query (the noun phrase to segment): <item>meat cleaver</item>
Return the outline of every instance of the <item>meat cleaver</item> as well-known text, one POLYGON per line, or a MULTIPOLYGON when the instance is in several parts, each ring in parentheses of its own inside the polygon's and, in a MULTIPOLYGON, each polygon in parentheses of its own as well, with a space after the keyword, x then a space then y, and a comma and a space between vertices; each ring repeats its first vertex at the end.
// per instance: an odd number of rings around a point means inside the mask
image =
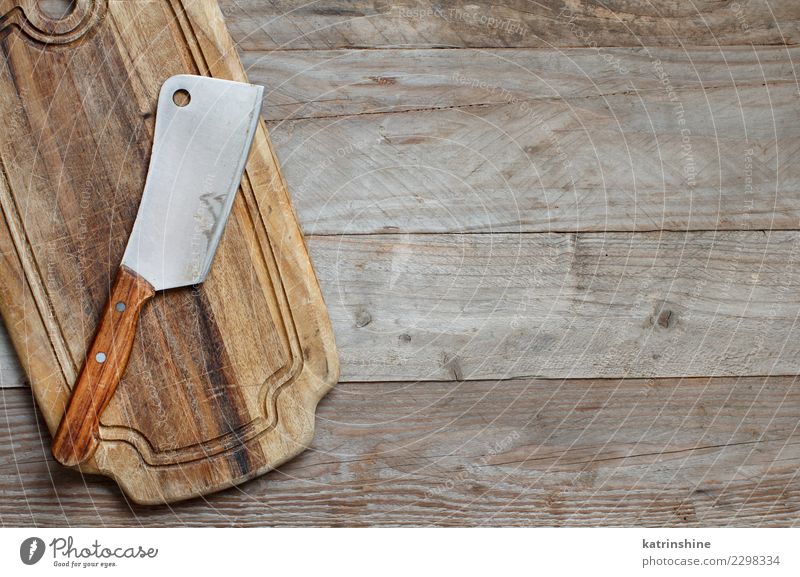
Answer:
POLYGON ((76 466, 91 457, 99 444, 99 420, 126 369, 142 307, 158 291, 202 283, 208 274, 242 177, 260 115, 263 87, 243 83, 190 75, 177 75, 166 80, 160 91, 151 159, 139 210, 110 295, 52 445, 53 456, 64 465, 76 466))

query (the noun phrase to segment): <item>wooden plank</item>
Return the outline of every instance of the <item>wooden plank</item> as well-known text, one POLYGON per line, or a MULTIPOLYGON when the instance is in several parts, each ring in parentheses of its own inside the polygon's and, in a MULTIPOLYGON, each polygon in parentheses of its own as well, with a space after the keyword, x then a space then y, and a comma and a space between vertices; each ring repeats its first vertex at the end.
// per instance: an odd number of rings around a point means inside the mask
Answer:
POLYGON ((800 266, 800 233, 787 231, 747 232, 447 235, 364 235, 309 238, 309 247, 333 323, 342 363, 343 381, 494 379, 516 377, 564 378, 771 375, 797 373, 800 354, 800 266))
POLYGON ((524 50, 331 51, 244 54, 250 78, 269 87, 265 114, 305 233, 429 232, 796 229, 800 220, 800 127, 796 122, 798 86, 792 62, 800 53, 782 48, 613 50, 614 66, 590 50, 548 51, 524 50))
POLYGON ((602 99, 622 93, 634 101, 641 95, 666 93, 665 82, 682 95, 704 90, 716 92, 751 86, 790 84, 798 82, 794 63, 800 56, 800 47, 756 47, 752 46, 671 48, 649 46, 640 48, 608 48, 602 53, 587 48, 568 48, 557 50, 527 49, 485 49, 307 50, 242 51, 241 59, 250 79, 267 87, 262 115, 269 121, 452 108, 526 101, 570 100, 577 106, 582 98, 602 99))
POLYGON ((690 3, 632 3, 627 0, 607 0, 600 3, 580 2, 509 0, 501 4, 487 0, 449 0, 433 3, 416 0, 405 0, 401 2, 333 0, 310 2, 302 0, 283 0, 268 2, 261 0, 220 0, 227 22, 235 41, 246 50, 401 47, 534 47, 603 46, 678 45, 790 44, 797 43, 800 8, 794 0, 756 0, 730 3, 713 0, 696 0, 690 3))
POLYGON ((343 381, 477 380, 516 377, 593 378, 796 374, 800 349, 800 327, 795 320, 800 312, 800 233, 787 231, 757 232, 634 233, 525 235, 363 235, 307 238, 333 325, 341 358, 343 381))
POLYGON ((5 525, 61 526, 65 525, 220 526, 367 525, 516 525, 795 526, 800 518, 800 439, 797 428, 800 417, 800 390, 794 377, 681 380, 516 381, 452 383, 393 383, 341 384, 319 405, 318 431, 311 449, 273 473, 233 489, 174 507, 136 507, 125 502, 112 482, 96 477, 84 478, 53 463, 47 448, 48 436, 41 420, 36 420, 30 392, 20 389, 2 391, 5 426, 0 431, 0 521, 5 525))

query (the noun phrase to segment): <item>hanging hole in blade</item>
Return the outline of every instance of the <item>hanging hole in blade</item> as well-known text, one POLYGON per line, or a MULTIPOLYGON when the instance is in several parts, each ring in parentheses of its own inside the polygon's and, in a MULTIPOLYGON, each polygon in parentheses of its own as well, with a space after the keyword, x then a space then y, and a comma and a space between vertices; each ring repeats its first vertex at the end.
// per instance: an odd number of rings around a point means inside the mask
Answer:
POLYGON ((176 106, 181 107, 185 107, 190 103, 191 99, 191 95, 187 90, 183 89, 176 90, 173 95, 173 101, 176 106))

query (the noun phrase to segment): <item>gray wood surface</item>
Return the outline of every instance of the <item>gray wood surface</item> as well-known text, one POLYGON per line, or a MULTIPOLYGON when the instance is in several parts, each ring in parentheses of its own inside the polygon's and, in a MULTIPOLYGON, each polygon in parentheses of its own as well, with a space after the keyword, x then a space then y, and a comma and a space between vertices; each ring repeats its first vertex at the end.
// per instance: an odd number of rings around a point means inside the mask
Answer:
POLYGON ((134 508, 106 479, 82 477, 57 465, 48 454, 49 438, 0 329, 0 393, 7 426, 0 433, 0 522, 4 525, 501 525, 783 526, 800 524, 798 349, 800 206, 797 51, 800 5, 790 0, 665 4, 622 1, 569 5, 551 1, 403 3, 224 0, 220 1, 251 80, 268 87, 264 112, 331 314, 342 359, 342 382, 321 404, 312 448, 280 470, 224 493, 167 508, 134 508))
POLYGON ((538 50, 426 50, 245 52, 243 58, 251 79, 268 86, 265 113, 306 234, 389 232, 523 232, 641 230, 795 229, 800 219, 798 171, 792 169, 800 146, 800 128, 797 123, 798 85, 793 64, 800 52, 782 47, 608 49, 616 67, 590 49, 538 50))
POLYGON ((800 236, 791 231, 745 232, 417 235, 355 235, 310 237, 309 247, 335 329, 344 381, 466 380, 520 377, 573 378, 769 375, 796 375, 800 354, 800 236))
POLYGON ((4 324, 0 321, 0 388, 9 387, 17 387, 22 386, 25 382, 24 377, 15 352, 10 342, 7 330, 4 324))
POLYGON ((445 0, 433 3, 422 0, 387 1, 343 0, 312 2, 305 0, 220 0, 231 32, 244 50, 275 49, 434 47, 478 48, 489 47, 531 47, 551 49, 594 43, 598 46, 684 45, 797 44, 800 17, 795 0, 755 0, 737 3, 714 0, 694 0, 690 2, 655 2, 620 0, 605 0, 601 2, 563 2, 559 0, 508 0, 502 3, 485 0, 445 0))
MULTIPOLYGON (((650 233, 373 235, 310 236, 306 239, 334 326, 341 362, 342 382, 383 381, 507 379, 512 377, 589 378, 772 375, 795 375, 800 357, 800 236, 791 231, 685 232, 650 233)), ((19 385, 15 364, 9 363, 6 386, 19 385)))
POLYGON ((84 477, 58 466, 50 457, 43 423, 36 419, 33 400, 25 388, 1 391, 8 427, 0 428, 0 521, 5 525, 199 526, 204 525, 517 525, 778 526, 796 524, 800 503, 797 474, 800 455, 798 384, 794 378, 738 378, 732 379, 541 381, 522 380, 479 382, 341 384, 319 404, 315 441, 310 449, 278 471, 221 493, 168 507, 136 507, 124 501, 111 480, 97 477, 84 477))

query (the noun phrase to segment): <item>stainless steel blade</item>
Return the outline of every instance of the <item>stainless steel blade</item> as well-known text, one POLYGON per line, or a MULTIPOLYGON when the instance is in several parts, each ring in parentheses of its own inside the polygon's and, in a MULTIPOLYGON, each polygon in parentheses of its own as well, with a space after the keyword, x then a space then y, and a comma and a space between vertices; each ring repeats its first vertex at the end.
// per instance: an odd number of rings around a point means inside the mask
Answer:
POLYGON ((179 74, 168 79, 161 88, 158 104, 154 141, 146 183, 138 213, 122 262, 126 266, 141 275, 157 290, 173 288, 201 283, 207 276, 240 183, 259 117, 264 87, 217 79, 179 74))

